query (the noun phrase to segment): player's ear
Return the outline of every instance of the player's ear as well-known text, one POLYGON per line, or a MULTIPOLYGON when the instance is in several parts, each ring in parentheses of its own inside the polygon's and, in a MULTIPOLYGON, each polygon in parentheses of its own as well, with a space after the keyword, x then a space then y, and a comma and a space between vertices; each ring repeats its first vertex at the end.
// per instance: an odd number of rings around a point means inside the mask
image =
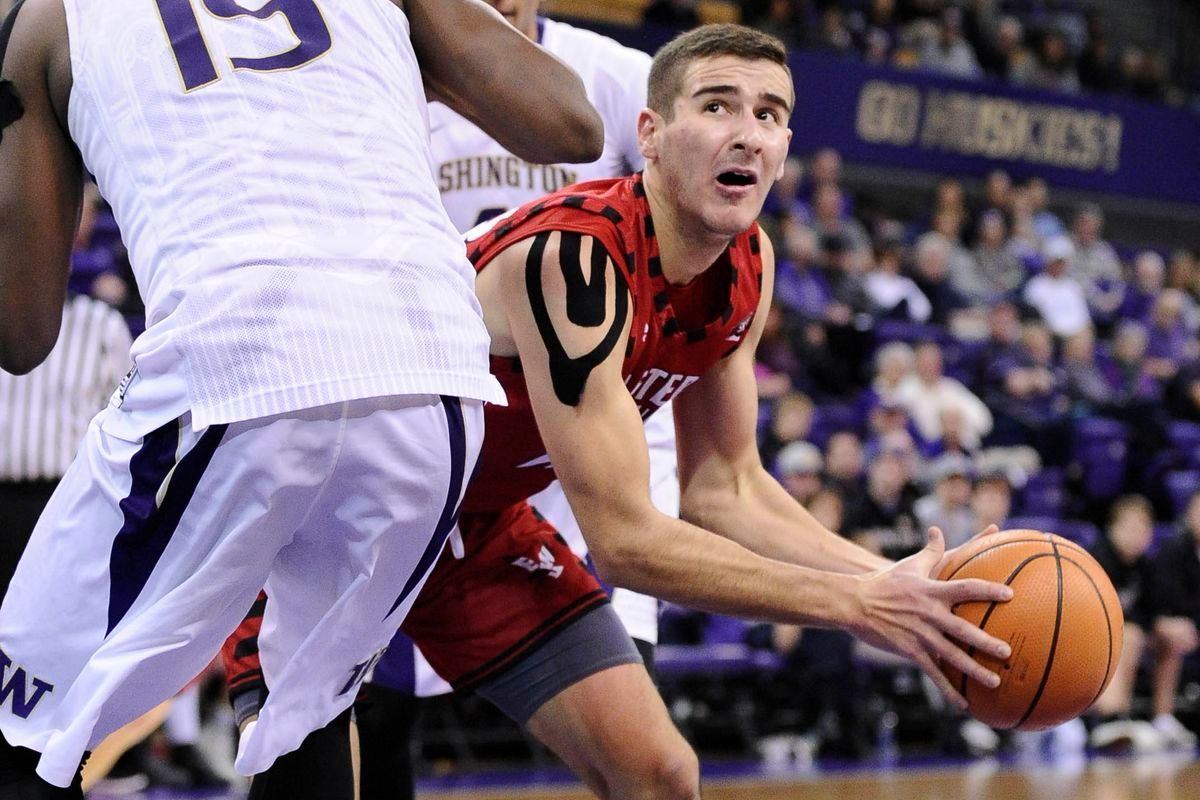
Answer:
POLYGON ((664 126, 664 121, 658 113, 649 108, 644 108, 639 114, 637 121, 637 134, 639 150, 645 161, 657 160, 657 150, 656 133, 664 126))

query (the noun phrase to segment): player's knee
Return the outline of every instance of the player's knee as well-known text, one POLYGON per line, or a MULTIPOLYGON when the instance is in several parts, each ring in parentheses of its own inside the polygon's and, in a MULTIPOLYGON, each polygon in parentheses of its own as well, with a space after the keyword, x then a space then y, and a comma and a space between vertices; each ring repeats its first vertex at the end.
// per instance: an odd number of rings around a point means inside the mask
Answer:
POLYGON ((700 797, 699 780, 699 761, 693 749, 681 740, 676 745, 663 749, 648 759, 644 766, 644 773, 638 781, 638 797, 657 800, 696 800, 700 797))

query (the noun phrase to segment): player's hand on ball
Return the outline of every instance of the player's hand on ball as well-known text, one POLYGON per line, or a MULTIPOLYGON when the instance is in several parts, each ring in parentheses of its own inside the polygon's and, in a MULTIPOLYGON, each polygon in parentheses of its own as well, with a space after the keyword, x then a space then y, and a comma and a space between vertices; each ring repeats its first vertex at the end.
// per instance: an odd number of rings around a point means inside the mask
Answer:
POLYGON ((963 548, 970 546, 979 539, 997 534, 1001 531, 997 525, 992 524, 987 526, 984 530, 972 537, 966 542, 956 547, 946 551, 934 570, 930 573, 930 577, 936 577, 944 572, 946 567, 957 559, 958 555, 963 552, 963 548))
POLYGON ((851 632, 868 643, 913 660, 959 709, 966 709, 966 701, 938 667, 938 660, 951 664, 971 679, 989 687, 999 685, 999 676, 977 662, 959 644, 1006 659, 1009 654, 1009 645, 952 613, 952 607, 959 603, 975 601, 1006 601, 1012 598, 1012 590, 1002 584, 979 580, 938 581, 932 578, 944 555, 944 537, 939 529, 931 527, 927 545, 923 550, 886 569, 862 576, 859 588, 860 613, 850 627, 851 632))

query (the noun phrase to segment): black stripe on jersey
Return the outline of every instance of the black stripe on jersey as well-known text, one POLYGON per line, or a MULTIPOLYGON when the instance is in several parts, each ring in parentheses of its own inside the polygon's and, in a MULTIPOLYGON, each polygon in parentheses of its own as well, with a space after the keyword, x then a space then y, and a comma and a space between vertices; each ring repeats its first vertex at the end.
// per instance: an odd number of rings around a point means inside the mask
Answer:
POLYGON ((662 269, 661 258, 657 256, 648 258, 648 270, 651 277, 658 277, 662 275, 662 269))
POLYGON ((611 206, 605 205, 600 214, 610 221, 615 224, 619 224, 623 221, 623 217, 616 209, 611 206))
POLYGON ((752 255, 759 255, 760 251, 760 244, 758 234, 753 234, 749 236, 749 245, 752 255))
MULTIPOLYGON (((593 350, 577 358, 569 357, 551 319, 542 284, 543 257, 552 232, 542 232, 534 238, 526 262, 526 285, 533 315, 549 357, 549 366, 555 394, 564 405, 577 406, 591 371, 607 359, 619 342, 628 314, 628 288, 622 273, 614 267, 612 271, 615 277, 615 314, 603 339, 593 350)), ((607 290, 608 254, 598 242, 593 240, 590 281, 585 279, 581 257, 582 234, 561 231, 558 260, 565 282, 567 315, 571 323, 583 327, 601 327, 608 317, 606 304, 607 290)))
POLYGON ((646 238, 655 238, 655 228, 653 220, 649 215, 646 215, 644 223, 644 234, 646 238))

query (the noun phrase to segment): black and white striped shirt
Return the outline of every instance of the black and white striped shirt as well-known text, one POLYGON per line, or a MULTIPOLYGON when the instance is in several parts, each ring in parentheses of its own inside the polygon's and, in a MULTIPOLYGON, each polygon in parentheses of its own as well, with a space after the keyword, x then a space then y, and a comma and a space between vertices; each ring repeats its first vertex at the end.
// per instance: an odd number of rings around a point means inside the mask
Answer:
POLYGON ((92 418, 104 407, 129 366, 130 333, 122 316, 105 303, 85 296, 67 298, 58 342, 45 362, 27 375, 16 377, 0 370, 0 481, 54 480, 62 476, 71 462, 92 418))

